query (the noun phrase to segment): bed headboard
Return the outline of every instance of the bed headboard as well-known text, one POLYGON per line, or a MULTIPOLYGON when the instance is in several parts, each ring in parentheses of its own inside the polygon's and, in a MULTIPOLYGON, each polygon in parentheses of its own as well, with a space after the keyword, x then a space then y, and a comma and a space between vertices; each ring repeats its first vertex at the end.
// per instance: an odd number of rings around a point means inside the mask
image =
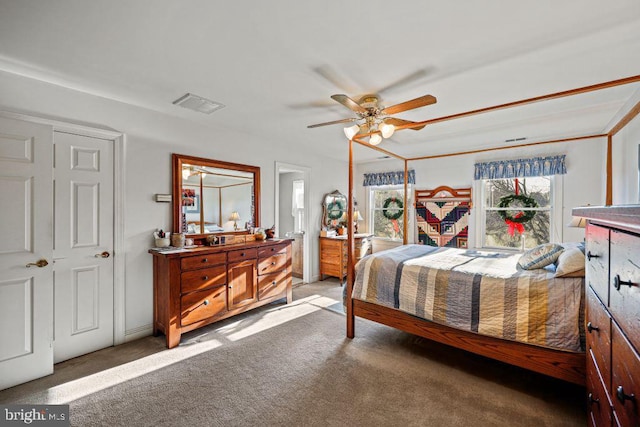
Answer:
POLYGON ((471 188, 454 189, 447 186, 440 186, 431 190, 415 190, 416 218, 418 229, 418 237, 419 243, 432 246, 467 248, 468 238, 468 226, 470 211, 472 204, 472 192, 471 188))

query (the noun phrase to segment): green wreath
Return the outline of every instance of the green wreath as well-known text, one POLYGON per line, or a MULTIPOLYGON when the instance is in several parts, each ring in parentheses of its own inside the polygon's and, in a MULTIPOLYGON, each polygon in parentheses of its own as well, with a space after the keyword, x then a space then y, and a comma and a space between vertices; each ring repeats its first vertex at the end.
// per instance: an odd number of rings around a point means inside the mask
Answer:
POLYGON ((392 220, 396 220, 400 218, 403 214, 403 203, 401 200, 394 197, 390 197, 384 200, 382 212, 385 218, 392 220))
POLYGON ((342 203, 338 200, 334 200, 334 201, 328 204, 327 207, 327 215, 330 220, 336 220, 341 218, 343 214, 344 210, 344 207, 342 203))
MULTIPOLYGON (((501 198, 498 206, 501 208, 508 208, 513 201, 520 201, 524 207, 531 208, 539 207, 537 203, 533 198, 523 195, 512 194, 501 198)), ((525 223, 531 220, 535 215, 537 211, 520 211, 514 216, 507 215, 508 209, 504 209, 497 211, 503 220, 515 223, 525 223)))

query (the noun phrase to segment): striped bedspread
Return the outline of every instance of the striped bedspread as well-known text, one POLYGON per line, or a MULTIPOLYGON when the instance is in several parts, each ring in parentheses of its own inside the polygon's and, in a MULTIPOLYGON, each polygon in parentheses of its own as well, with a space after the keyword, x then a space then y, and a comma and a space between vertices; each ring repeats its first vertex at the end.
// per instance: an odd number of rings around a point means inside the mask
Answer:
POLYGON ((584 278, 555 278, 553 272, 543 269, 526 271, 518 268, 517 264, 520 254, 507 254, 450 248, 442 248, 420 245, 406 245, 397 248, 376 253, 363 259, 357 264, 353 298, 403 311, 416 316, 448 326, 489 336, 570 351, 581 351, 580 326, 584 284, 584 278))

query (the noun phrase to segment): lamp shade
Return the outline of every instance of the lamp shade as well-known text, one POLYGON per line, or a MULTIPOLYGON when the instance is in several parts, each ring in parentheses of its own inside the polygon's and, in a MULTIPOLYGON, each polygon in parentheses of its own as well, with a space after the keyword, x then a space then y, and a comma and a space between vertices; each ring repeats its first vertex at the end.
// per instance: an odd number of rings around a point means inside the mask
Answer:
POLYGON ((360 213, 359 210, 356 210, 354 213, 355 221, 363 221, 364 219, 360 213))
POLYGON ((344 128, 344 132, 347 138, 350 140, 358 133, 360 129, 359 125, 355 124, 355 125, 348 127, 344 128))
POLYGON ((384 138, 390 138, 393 134, 395 130, 395 126, 391 124, 389 124, 382 122, 378 127, 379 130, 384 138))
POLYGON ((238 221, 240 219, 239 215, 237 211, 233 211, 230 217, 229 216, 229 220, 234 221, 238 221))

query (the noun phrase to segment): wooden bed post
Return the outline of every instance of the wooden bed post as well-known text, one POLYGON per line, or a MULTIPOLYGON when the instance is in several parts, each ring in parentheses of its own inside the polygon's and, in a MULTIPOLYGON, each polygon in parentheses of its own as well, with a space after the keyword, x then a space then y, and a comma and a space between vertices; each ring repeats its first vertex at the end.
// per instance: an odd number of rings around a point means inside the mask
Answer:
POLYGON ((353 338, 355 333, 355 321, 352 296, 353 286, 355 280, 354 261, 354 231, 353 210, 354 206, 353 187, 353 140, 349 138, 349 157, 348 180, 347 234, 347 253, 348 257, 347 268, 347 276, 345 302, 346 303, 347 331, 347 338, 353 338))
POLYGON ((408 241, 407 231, 408 229, 408 211, 409 207, 408 202, 408 160, 404 159, 404 197, 403 204, 404 208, 403 213, 403 245, 407 245, 408 241))

